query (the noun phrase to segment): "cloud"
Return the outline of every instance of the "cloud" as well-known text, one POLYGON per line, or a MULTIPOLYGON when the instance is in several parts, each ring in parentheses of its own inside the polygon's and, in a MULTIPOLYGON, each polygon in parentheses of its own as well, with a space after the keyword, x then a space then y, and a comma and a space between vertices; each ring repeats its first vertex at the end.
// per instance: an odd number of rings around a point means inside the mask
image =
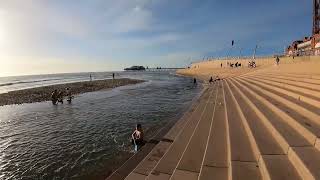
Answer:
MULTIPOLYGON (((274 0, 263 2, 247 2, 231 1, 227 3, 220 1, 201 1, 137 0, 88 0, 67 1, 58 0, 54 1, 34 0, 0 0, 0 56, 19 56, 19 62, 23 62, 23 56, 26 62, 35 57, 36 62, 49 64, 53 61, 68 61, 73 63, 86 61, 109 64, 121 62, 121 66, 141 63, 148 64, 165 64, 180 65, 184 63, 188 64, 189 59, 200 59, 204 56, 224 56, 230 48, 231 40, 236 40, 236 47, 243 47, 243 54, 252 54, 252 49, 257 43, 262 44, 265 49, 264 53, 270 53, 283 46, 295 38, 310 32, 307 21, 309 9, 306 4, 297 0, 290 2, 291 7, 287 9, 288 2, 274 0)), ((2 58, 0 64, 6 60, 2 58)))
POLYGON ((144 31, 149 30, 151 29, 152 15, 151 11, 144 9, 138 5, 128 10, 123 10, 121 11, 126 11, 118 17, 112 20, 109 26, 112 32, 115 33, 124 33, 136 31, 144 31))

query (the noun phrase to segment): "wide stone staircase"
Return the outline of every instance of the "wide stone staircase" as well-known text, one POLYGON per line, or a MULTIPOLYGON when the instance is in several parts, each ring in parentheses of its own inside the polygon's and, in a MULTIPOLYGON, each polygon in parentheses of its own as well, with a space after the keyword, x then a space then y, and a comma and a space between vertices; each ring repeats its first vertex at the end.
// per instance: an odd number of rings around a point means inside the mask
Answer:
MULTIPOLYGON (((209 180, 213 179, 222 180, 240 179, 247 180, 263 179, 282 180, 289 180, 302 179, 309 180, 320 179, 320 75, 309 75, 290 73, 268 72, 254 72, 234 77, 230 77, 207 86, 207 88, 192 111, 185 114, 159 142, 151 151, 129 174, 125 179, 130 180, 165 180, 169 179, 186 180, 209 180)), ((118 179, 112 177, 108 179, 118 179)))

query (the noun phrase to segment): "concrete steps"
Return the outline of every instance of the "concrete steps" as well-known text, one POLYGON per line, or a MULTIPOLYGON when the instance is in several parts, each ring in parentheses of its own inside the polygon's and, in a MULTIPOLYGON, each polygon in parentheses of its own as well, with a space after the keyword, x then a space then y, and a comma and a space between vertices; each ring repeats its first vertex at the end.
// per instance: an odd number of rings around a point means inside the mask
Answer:
POLYGON ((249 79, 250 78, 238 78, 241 80, 247 81, 248 85, 254 85, 258 87, 259 91, 265 92, 265 90, 267 94, 272 94, 270 95, 274 97, 277 96, 276 98, 279 99, 279 95, 282 99, 287 99, 283 102, 289 103, 294 106, 297 107, 297 106, 293 104, 296 104, 307 109, 312 112, 318 115, 319 117, 320 113, 320 108, 309 104, 302 101, 301 99, 292 97, 286 94, 291 93, 279 88, 275 88, 274 86, 267 85, 258 81, 249 79), (279 92, 280 91, 282 92, 279 92))
POLYGON ((320 179, 320 76, 286 73, 258 71, 239 76, 228 78, 208 87, 208 91, 201 97, 197 106, 183 117, 155 147, 137 167, 125 179, 132 180, 148 179, 207 180, 211 179, 224 180, 258 180, 263 179, 281 180, 320 179))
POLYGON ((280 83, 273 82, 270 80, 265 80, 254 77, 247 77, 247 79, 258 81, 266 86, 268 86, 266 85, 272 86, 280 92, 288 94, 288 95, 305 102, 315 106, 318 106, 318 108, 320 104, 320 100, 319 96, 320 96, 319 92, 306 89, 289 85, 284 85, 280 83))
POLYGON ((320 88, 320 84, 314 83, 310 83, 297 80, 293 78, 283 78, 266 74, 258 74, 260 75, 255 75, 255 77, 263 78, 275 81, 275 82, 282 83, 299 87, 317 91, 318 90, 319 92, 320 88))
POLYGON ((228 120, 227 122, 226 105, 224 95, 224 90, 223 85, 221 82, 218 87, 218 91, 214 113, 210 126, 209 137, 206 144, 206 149, 204 157, 202 160, 201 168, 200 172, 199 179, 205 180, 209 180, 215 177, 217 179, 228 179, 231 177, 230 146, 228 120))
MULTIPOLYGON (((317 121, 317 117, 311 117, 311 119, 308 119, 308 118, 304 111, 300 111, 296 109, 291 109, 295 107, 293 103, 286 103, 288 104, 283 103, 287 100, 284 100, 280 97, 277 99, 277 96, 272 96, 273 94, 267 91, 264 91, 257 86, 256 86, 245 81, 240 80, 246 87, 250 87, 255 89, 256 91, 250 93, 252 93, 263 102, 276 114, 281 117, 282 117, 283 121, 284 121, 303 136, 312 144, 314 144, 318 135, 320 126, 319 125, 317 121)), ((269 111, 265 108, 265 112, 269 111)), ((268 118, 271 119, 275 119, 273 118, 268 118)))
MULTIPOLYGON (((309 95, 305 95, 307 94, 299 92, 286 88, 288 87, 280 86, 280 87, 269 82, 263 82, 263 80, 256 79, 249 77, 244 78, 249 81, 253 82, 262 86, 262 87, 272 89, 272 90, 282 94, 284 94, 299 101, 303 102, 310 105, 311 107, 314 106, 317 111, 319 106, 320 108, 320 103, 319 98, 312 97, 309 95)), ((243 77, 242 78, 243 80, 243 77)))
POLYGON ((216 86, 214 95, 210 97, 207 105, 204 110, 204 112, 196 129, 190 140, 187 145, 186 149, 184 151, 181 159, 178 164, 178 165, 172 175, 172 179, 193 179, 194 175, 196 178, 199 175, 204 154, 206 150, 208 138, 208 135, 211 129, 210 126, 212 123, 213 117, 215 110, 217 97, 219 89, 216 86))
MULTIPOLYGON (((274 128, 273 125, 268 118, 273 118, 272 113, 267 115, 268 112, 265 110, 261 103, 257 103, 257 99, 250 97, 245 97, 250 93, 244 91, 245 88, 239 84, 236 84, 236 82, 229 81, 229 83, 233 85, 235 89, 232 91, 238 91, 239 95, 243 96, 248 105, 254 110, 257 115, 255 121, 259 121, 263 122, 267 131, 262 133, 269 137, 269 141, 273 141, 272 143, 276 144, 280 147, 282 147, 283 152, 273 153, 276 151, 271 151, 272 153, 263 150, 259 144, 266 142, 260 139, 259 136, 254 136, 261 153, 261 155, 258 162, 261 173, 263 179, 300 179, 299 175, 292 164, 289 160, 287 155, 289 147, 289 143, 285 140, 288 140, 279 132, 286 132, 289 133, 290 128, 283 123, 274 128), (273 137, 269 134, 272 132, 273 137), (263 113, 260 111, 263 110, 263 113), (281 171, 278 170, 281 169, 281 171)), ((302 144, 307 142, 301 137, 299 138, 302 144)), ((244 103, 242 105, 243 109, 247 108, 244 103)), ((256 129, 256 126, 251 126, 251 129, 256 129)), ((298 136, 297 132, 294 136, 298 136)), ((241 100, 239 97, 239 101, 245 101, 241 100)), ((274 146, 273 149, 277 146, 272 145, 274 146)), ((250 116, 247 117, 250 119, 250 116)), ((285 136, 288 138, 289 136, 285 136)))
POLYGON ((157 179, 161 176, 161 179, 169 179, 173 173, 181 158, 185 149, 186 149, 187 145, 189 142, 195 130, 198 125, 201 118, 204 112, 204 110, 208 104, 210 99, 213 95, 215 91, 213 89, 208 92, 207 98, 200 102, 199 107, 192 115, 190 120, 186 126, 183 130, 177 137, 166 153, 161 159, 150 174, 149 173, 148 179, 157 179))

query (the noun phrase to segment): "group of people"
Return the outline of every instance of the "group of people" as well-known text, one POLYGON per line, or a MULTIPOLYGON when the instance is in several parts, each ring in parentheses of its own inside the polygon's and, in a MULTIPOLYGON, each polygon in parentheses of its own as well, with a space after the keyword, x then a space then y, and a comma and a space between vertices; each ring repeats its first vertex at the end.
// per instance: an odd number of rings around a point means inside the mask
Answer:
POLYGON ((215 79, 213 81, 213 77, 211 76, 209 80, 209 82, 210 84, 215 82, 221 80, 218 75, 217 75, 215 79))
POLYGON ((231 68, 236 67, 234 68, 241 67, 241 63, 238 62, 234 63, 227 62, 227 65, 231 67, 231 68))
POLYGON ((67 100, 70 104, 71 102, 73 97, 69 88, 67 88, 66 87, 65 92, 60 90, 59 92, 56 88, 52 93, 51 96, 52 104, 57 105, 59 103, 63 104, 63 100, 66 95, 67 99, 67 100))
POLYGON ((255 61, 249 61, 248 63, 248 67, 251 68, 256 68, 256 64, 255 61))

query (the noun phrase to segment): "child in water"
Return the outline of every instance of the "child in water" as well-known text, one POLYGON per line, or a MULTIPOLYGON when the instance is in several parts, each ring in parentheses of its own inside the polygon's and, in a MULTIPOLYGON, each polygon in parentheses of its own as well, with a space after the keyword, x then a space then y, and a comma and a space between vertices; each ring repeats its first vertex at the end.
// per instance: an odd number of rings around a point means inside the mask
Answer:
POLYGON ((134 151, 137 152, 144 144, 144 139, 143 141, 144 136, 141 124, 137 124, 136 127, 136 128, 133 133, 132 136, 132 143, 134 146, 134 151))

